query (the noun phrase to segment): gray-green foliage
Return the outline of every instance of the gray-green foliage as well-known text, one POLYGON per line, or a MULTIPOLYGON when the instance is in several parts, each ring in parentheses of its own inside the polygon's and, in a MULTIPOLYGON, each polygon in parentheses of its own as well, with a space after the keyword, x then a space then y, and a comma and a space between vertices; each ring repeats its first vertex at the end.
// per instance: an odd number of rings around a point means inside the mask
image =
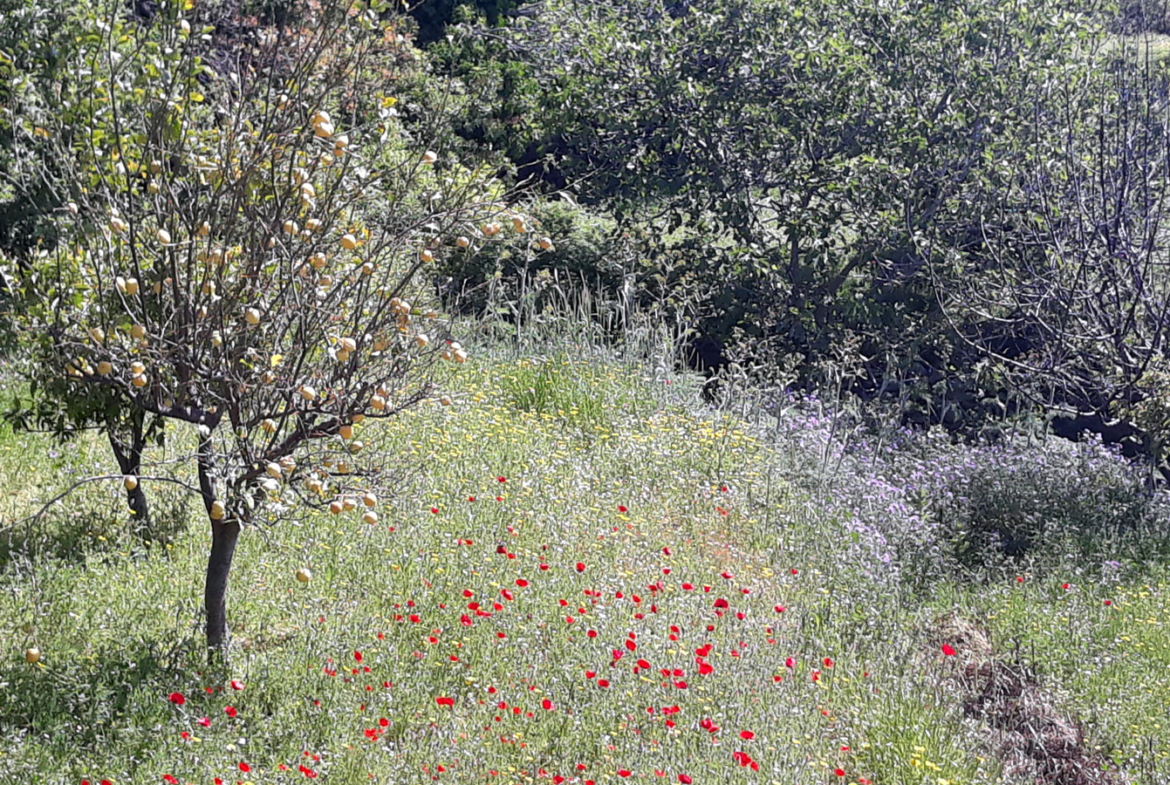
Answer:
MULTIPOLYGON (((614 295, 629 267, 629 244, 621 235, 613 221, 570 202, 546 200, 535 203, 528 212, 535 221, 531 234, 517 235, 510 243, 477 244, 444 260, 441 272, 445 277, 444 286, 450 300, 463 308, 481 309, 491 300, 509 300, 556 283, 565 289, 588 289, 598 294, 614 295), (540 238, 551 240, 551 248, 540 248, 540 238)), ((549 297, 539 297, 543 303, 549 297)))
POLYGON ((1100 16, 1084 4, 1050 0, 1037 3, 929 2, 864 3, 715 0, 656 2, 549 3, 538 16, 510 28, 517 53, 527 60, 545 95, 538 108, 545 145, 576 180, 584 196, 602 202, 620 218, 695 229, 702 238, 687 251, 691 267, 719 292, 743 285, 732 297, 758 333, 784 334, 790 350, 820 353, 852 327, 890 346, 938 324, 926 279, 921 237, 945 236, 954 244, 977 242, 980 217, 1011 195, 1009 161, 1042 149, 1062 130, 1042 105, 1049 91, 1078 81, 1093 66, 1088 54, 1099 42, 1100 16))

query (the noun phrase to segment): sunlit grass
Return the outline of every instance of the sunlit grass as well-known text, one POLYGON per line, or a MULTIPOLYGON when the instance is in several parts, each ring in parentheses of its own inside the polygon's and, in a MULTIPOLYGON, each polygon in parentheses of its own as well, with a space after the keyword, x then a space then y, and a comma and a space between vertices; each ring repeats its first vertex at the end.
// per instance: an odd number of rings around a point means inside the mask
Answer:
MULTIPOLYGON (((311 511, 243 538, 229 595, 234 647, 230 672, 209 672, 200 649, 199 606, 207 534, 200 520, 163 543, 127 533, 118 487, 89 487, 20 539, 2 570, 0 612, 7 633, 0 670, 0 768, 13 782, 181 783, 326 781, 331 782, 657 782, 896 783, 900 785, 973 785, 1000 781, 979 729, 960 715, 956 693, 922 631, 941 610, 867 574, 838 521, 807 492, 790 485, 781 467, 801 461, 739 419, 698 408, 684 381, 623 364, 574 361, 553 357, 471 362, 446 380, 456 404, 423 407, 364 437, 404 468, 395 498, 381 500, 378 525, 311 511), (35 644, 44 654, 39 666, 23 662, 24 647, 35 644), (313 570, 308 585, 293 578, 301 566, 313 570)), ((1052 671, 1103 739, 1115 739, 1163 699, 1157 669, 1165 634, 1140 595, 1084 593, 1083 632, 1070 639, 1054 605, 1070 595, 1013 585, 938 592, 986 621, 1006 650, 1027 625, 1052 650, 1052 671), (1125 635, 1134 682, 1120 663, 1078 676, 1077 651, 1103 651, 1125 635)), ((5 519, 21 515, 78 474, 108 471, 108 458, 95 437, 62 449, 37 436, 8 434, 0 464, 13 488, 5 519)), ((1118 752, 1132 764, 1136 746, 1118 752)))

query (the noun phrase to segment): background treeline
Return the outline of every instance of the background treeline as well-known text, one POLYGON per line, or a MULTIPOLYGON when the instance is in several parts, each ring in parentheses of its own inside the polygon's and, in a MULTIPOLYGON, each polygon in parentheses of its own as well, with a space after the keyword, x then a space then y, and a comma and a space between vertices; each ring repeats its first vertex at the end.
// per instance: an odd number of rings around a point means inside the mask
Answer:
MULTIPOLYGON (((906 0, 844 4, 830 0, 675 0, 519 3, 512 0, 436 0, 414 6, 402 33, 417 43, 414 57, 398 65, 398 115, 405 133, 499 169, 552 245, 526 237, 444 256, 434 282, 452 312, 489 317, 497 330, 514 330, 558 302, 584 303, 607 326, 631 306, 650 310, 676 329, 679 361, 721 377, 736 376, 770 389, 854 395, 887 403, 909 424, 940 424, 973 436, 1022 411, 1041 416, 1064 436, 1091 430, 1160 465, 1170 414, 1165 347, 1170 320, 1164 211, 1170 185, 1169 82, 1159 57, 1167 13, 1162 0, 1128 0, 1119 7, 1088 0, 986 3, 978 0, 906 0)), ((26 119, 4 114, 0 124, 0 249, 11 266, 52 241, 54 161, 38 157, 38 138, 26 119), (31 166, 43 173, 41 188, 13 188, 31 166)), ((70 36, 65 9, 29 0, 2 0, 0 106, 10 90, 39 92, 48 111, 70 36)), ((257 25, 296 23, 297 4, 276 0, 206 3, 208 58, 233 68, 235 46, 257 25)), ((154 5, 138 1, 126 8, 149 23, 154 5)))

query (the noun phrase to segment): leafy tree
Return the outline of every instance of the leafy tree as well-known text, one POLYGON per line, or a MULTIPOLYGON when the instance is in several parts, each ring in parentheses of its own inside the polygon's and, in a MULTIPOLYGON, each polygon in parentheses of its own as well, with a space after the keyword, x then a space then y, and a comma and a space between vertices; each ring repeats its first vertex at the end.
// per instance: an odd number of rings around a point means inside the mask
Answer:
POLYGON ((40 113, 54 111, 58 98, 55 86, 68 77, 67 66, 73 53, 74 17, 64 6, 20 0, 0 0, 0 19, 5 20, 0 35, 0 104, 9 110, 0 113, 0 254, 14 260, 22 260, 39 245, 52 242, 55 228, 51 219, 52 211, 61 205, 60 194, 55 185, 57 171, 42 129, 34 120, 40 113))
POLYGON ((959 334, 985 357, 992 358, 1009 383, 1045 409, 1097 431, 1113 430, 1115 439, 1138 440, 1155 464, 1163 457, 1170 432, 1166 403, 1167 356, 1170 337, 1170 300, 1166 292, 1167 211, 1170 200, 1170 128, 1165 111, 1170 102, 1170 80, 1156 65, 1136 59, 1133 50, 1117 49, 1107 67, 1055 88, 1036 120, 1061 129, 1058 144, 1030 147, 1004 163, 1015 186, 1000 210, 984 214, 979 226, 980 244, 974 248, 949 246, 928 248, 938 280, 938 296, 959 334))
POLYGON ((363 422, 392 417, 407 407, 440 399, 429 372, 441 358, 463 361, 465 350, 449 340, 447 323, 428 307, 427 268, 461 235, 479 243, 501 230, 493 221, 502 193, 491 178, 441 158, 405 136, 391 112, 396 64, 414 56, 377 4, 326 2, 311 10, 311 25, 256 29, 241 41, 234 68, 221 73, 207 65, 208 34, 190 8, 161 7, 149 23, 126 16, 115 2, 86 24, 72 68, 82 78, 62 86, 61 111, 41 119, 48 138, 60 147, 70 199, 58 222, 62 243, 34 259, 16 283, 30 348, 46 378, 67 379, 67 397, 114 395, 135 413, 175 424, 192 446, 190 458, 212 535, 204 596, 207 643, 216 650, 227 643, 226 589, 241 528, 298 514, 308 506, 341 512, 362 506, 367 521, 377 521, 377 496, 393 483, 396 460, 375 446, 376 428, 364 443, 363 422))
MULTIPOLYGON (((0 114, 0 260, 7 260, 6 273, 28 271, 33 254, 53 252, 59 239, 56 219, 71 196, 61 154, 71 155, 50 137, 46 121, 65 109, 72 80, 69 65, 76 61, 80 26, 95 10, 86 2, 68 6, 13 0, 4 0, 0 7, 5 24, 0 32, 0 101, 9 110, 0 114)), ((66 440, 94 426, 104 431, 122 473, 133 478, 141 473, 142 454, 148 442, 162 440, 162 422, 126 406, 126 400, 114 390, 95 390, 85 395, 72 395, 65 378, 45 379, 18 354, 15 365, 30 384, 13 400, 5 418, 18 427, 41 427, 66 440)), ((149 523, 149 511, 144 488, 131 479, 125 494, 134 520, 140 525, 149 523)), ((0 324, 4 345, 10 349, 14 341, 11 318, 0 324)))
POLYGON ((513 57, 526 63, 543 96, 530 126, 574 182, 583 200, 605 204, 627 223, 652 225, 671 236, 682 230, 687 240, 674 245, 717 297, 731 301, 739 314, 728 321, 712 299, 708 315, 729 329, 739 324, 754 345, 770 342, 808 358, 824 355, 849 329, 868 337, 868 353, 915 355, 925 335, 942 323, 927 277, 920 236, 948 237, 955 245, 971 241, 981 212, 998 206, 1011 173, 1003 164, 1053 128, 1035 126, 1033 108, 1038 97, 1092 67, 1084 54, 1097 44, 1101 19, 1083 4, 1056 0, 1033 3, 988 4, 974 0, 904 0, 890 4, 752 0, 613 2, 551 2, 501 32, 513 57))

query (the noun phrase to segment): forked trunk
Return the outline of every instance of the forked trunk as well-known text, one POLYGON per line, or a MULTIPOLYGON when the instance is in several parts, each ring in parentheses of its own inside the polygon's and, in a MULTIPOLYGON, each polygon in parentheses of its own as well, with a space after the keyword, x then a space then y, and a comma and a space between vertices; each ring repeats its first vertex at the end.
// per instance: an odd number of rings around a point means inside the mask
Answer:
MULTIPOLYGON (((140 475, 142 457, 145 447, 142 419, 131 421, 129 437, 124 442, 111 426, 107 426, 107 435, 113 452, 123 475, 136 477, 140 475)), ((134 489, 126 491, 127 502, 134 522, 140 530, 149 525, 149 507, 143 486, 139 483, 134 489)))

